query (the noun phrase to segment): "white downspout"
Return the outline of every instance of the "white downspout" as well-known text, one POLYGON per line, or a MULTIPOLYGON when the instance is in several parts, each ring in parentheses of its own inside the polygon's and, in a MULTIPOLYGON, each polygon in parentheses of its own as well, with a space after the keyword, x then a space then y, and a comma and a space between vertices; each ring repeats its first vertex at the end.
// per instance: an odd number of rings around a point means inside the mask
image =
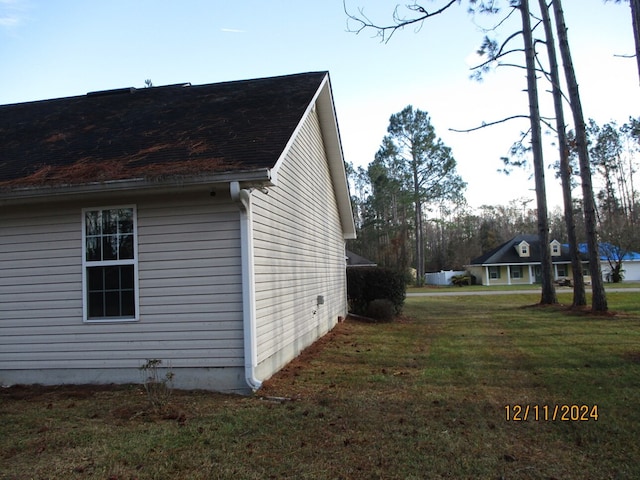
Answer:
POLYGON ((242 279, 244 355, 245 380, 250 388, 255 391, 261 387, 262 382, 256 378, 255 373, 257 366, 257 337, 255 301, 255 286, 252 219, 251 202, 251 190, 240 188, 239 182, 234 181, 230 183, 231 199, 240 206, 240 228, 242 279))

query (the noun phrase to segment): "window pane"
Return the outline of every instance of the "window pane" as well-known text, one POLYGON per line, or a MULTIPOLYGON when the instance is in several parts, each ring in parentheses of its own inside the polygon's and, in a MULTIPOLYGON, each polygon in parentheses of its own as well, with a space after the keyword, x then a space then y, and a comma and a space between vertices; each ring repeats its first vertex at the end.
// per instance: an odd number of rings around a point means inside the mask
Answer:
POLYGON ((105 294, 105 316, 110 317, 117 317, 121 316, 120 311, 120 295, 118 291, 112 292, 108 290, 105 294))
POLYGON ((89 292, 101 291, 104 289, 103 274, 103 268, 99 267, 96 267, 87 269, 88 281, 88 286, 89 292))
POLYGON ((106 291, 115 290, 120 290, 120 267, 104 267, 104 275, 105 281, 104 288, 106 291))
POLYGON ((135 310, 134 291, 123 291, 122 293, 121 300, 122 316, 127 316, 131 317, 135 316, 135 310))
POLYGON ((103 260, 117 260, 117 235, 112 235, 110 236, 106 236, 102 237, 103 256, 103 260))
POLYGON ((101 237, 90 237, 86 239, 86 261, 102 261, 101 237))
POLYGON ((134 259, 133 235, 124 235, 119 237, 119 256, 118 254, 119 259, 134 259))
POLYGON ((102 218, 103 222, 102 223, 103 234, 113 234, 117 233, 117 210, 103 210, 102 213, 102 218))
POLYGON ((131 264, 131 266, 124 266, 120 267, 121 272, 120 273, 120 288, 124 290, 134 290, 134 268, 131 264))
POLYGON ((85 213, 86 235, 94 235, 100 235, 101 231, 101 215, 100 211, 89 211, 85 213))
POLYGON ((118 212, 118 233, 133 233, 133 209, 120 209, 118 212))
POLYGON ((89 318, 97 318, 104 317, 104 313, 103 292, 99 291, 101 292, 89 293, 88 298, 88 314, 89 318))

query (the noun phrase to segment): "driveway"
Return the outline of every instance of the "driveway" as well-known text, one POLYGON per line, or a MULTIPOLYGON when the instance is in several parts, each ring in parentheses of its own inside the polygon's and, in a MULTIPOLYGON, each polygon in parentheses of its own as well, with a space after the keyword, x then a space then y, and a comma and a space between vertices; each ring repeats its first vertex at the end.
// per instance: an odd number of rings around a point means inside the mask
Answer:
MULTIPOLYGON (((541 294, 541 289, 507 290, 492 290, 472 291, 466 290, 462 287, 456 290, 441 290, 430 292, 415 292, 406 294, 407 297, 418 297, 441 296, 463 296, 486 295, 501 295, 524 294, 541 294)), ((606 293, 615 292, 640 292, 640 288, 634 288, 606 288, 606 293)), ((555 289, 559 293, 568 292, 568 293, 572 292, 572 288, 555 289)), ((587 288, 587 293, 589 293, 591 289, 587 288)))

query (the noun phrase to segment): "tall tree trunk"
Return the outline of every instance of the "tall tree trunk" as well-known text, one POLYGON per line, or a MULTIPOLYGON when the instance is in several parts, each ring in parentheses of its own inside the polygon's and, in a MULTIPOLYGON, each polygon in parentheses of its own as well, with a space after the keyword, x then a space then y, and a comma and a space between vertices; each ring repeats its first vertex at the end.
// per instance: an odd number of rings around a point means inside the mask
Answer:
POLYGON ((576 134, 576 144, 578 153, 583 196, 583 203, 592 288, 592 310, 598 312, 606 312, 608 308, 605 290, 602 277, 598 245, 597 222, 589 159, 586 129, 575 72, 572 61, 568 40, 567 30, 561 0, 553 0, 553 6, 560 49, 570 100, 576 134))
POLYGON ((639 79, 640 77, 640 0, 630 0, 630 4, 634 36, 635 44, 635 53, 638 69, 639 79))
POLYGON ((545 33, 551 79, 559 147, 560 163, 560 173, 562 184, 565 218, 571 261, 573 277, 573 306, 586 306, 586 296, 582 264, 579 253, 573 209, 573 202, 571 188, 571 173, 569 161, 569 146, 566 131, 557 57, 552 25, 546 0, 539 0, 540 7, 545 33))
POLYGON ((416 286, 422 286, 424 282, 424 262, 425 264, 424 255, 424 239, 422 215, 421 201, 419 199, 416 204, 416 286))
POLYGON ((531 139, 534 168, 535 185, 538 215, 538 231, 541 247, 541 279, 542 287, 541 304, 552 304, 557 303, 557 299, 553 281, 552 265, 549 241, 548 214, 547 207, 541 132, 536 73, 535 64, 535 55, 531 25, 529 5, 528 0, 521 0, 520 9, 522 17, 523 35, 526 59, 527 75, 527 83, 532 141, 531 139))
POLYGON ((424 281, 424 236, 423 229, 422 206, 419 189, 420 189, 416 160, 414 158, 413 163, 414 201, 415 205, 416 251, 416 286, 422 286, 424 281))

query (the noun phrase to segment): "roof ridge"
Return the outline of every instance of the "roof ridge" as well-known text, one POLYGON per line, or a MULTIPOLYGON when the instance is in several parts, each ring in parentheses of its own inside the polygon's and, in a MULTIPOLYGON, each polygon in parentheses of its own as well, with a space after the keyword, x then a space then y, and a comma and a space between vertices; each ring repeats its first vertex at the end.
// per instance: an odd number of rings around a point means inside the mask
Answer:
POLYGON ((95 96, 108 95, 111 93, 128 93, 150 91, 156 91, 160 89, 179 88, 188 86, 193 87, 208 87, 216 85, 221 85, 248 82, 256 82, 264 80, 277 80, 296 77, 315 75, 329 75, 329 71, 325 70, 317 70, 319 71, 298 72, 298 73, 259 77, 231 80, 226 80, 201 84, 194 84, 191 82, 185 82, 147 87, 138 88, 133 86, 125 87, 108 88, 86 92, 83 94, 75 94, 64 96, 60 96, 15 102, 4 104, 0 104, 0 109, 7 107, 12 107, 20 105, 27 105, 35 103, 50 102, 69 100, 89 96, 95 96))

